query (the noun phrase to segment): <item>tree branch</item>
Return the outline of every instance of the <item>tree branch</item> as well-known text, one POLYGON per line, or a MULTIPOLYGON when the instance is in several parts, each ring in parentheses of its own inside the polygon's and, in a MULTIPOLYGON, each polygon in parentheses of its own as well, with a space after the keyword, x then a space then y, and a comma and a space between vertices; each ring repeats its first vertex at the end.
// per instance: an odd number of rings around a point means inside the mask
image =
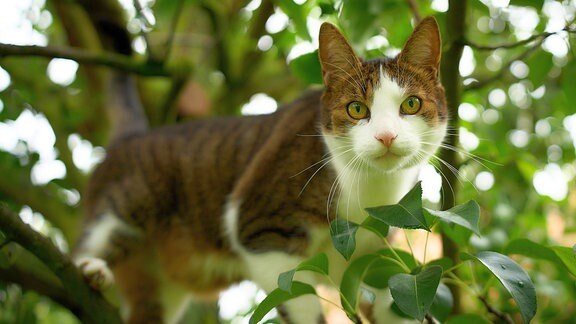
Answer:
POLYGON ((514 322, 512 318, 511 318, 509 314, 505 313, 499 311, 489 304, 487 299, 484 296, 480 296, 478 297, 485 307, 489 313, 490 313, 494 315, 499 319, 506 323, 510 324, 514 324, 514 322))
POLYGON ((0 156, 0 172, 3 176, 0 179, 0 192, 4 194, 18 204, 30 206, 34 210, 40 212, 47 220, 62 231, 68 243, 72 245, 78 233, 79 210, 65 204, 55 196, 55 190, 51 190, 46 186, 35 186, 31 183, 28 169, 16 168, 10 165, 10 161, 2 156, 0 156))
POLYGON ((39 270, 38 264, 28 265, 32 262, 18 262, 6 268, 0 268, 0 281, 8 282, 16 284, 25 289, 34 291, 48 297, 52 300, 60 304, 70 310, 75 314, 78 314, 79 306, 76 300, 66 293, 62 285, 57 277, 47 270, 39 270), (45 275, 49 273, 49 277, 45 275))
POLYGON ((505 74, 509 73, 510 67, 514 62, 519 60, 523 60, 530 56, 533 52, 539 48, 545 39, 543 38, 535 44, 528 48, 523 52, 507 62, 506 64, 499 69, 498 73, 495 74, 482 80, 477 81, 466 86, 464 89, 466 91, 479 89, 493 82, 502 78, 505 74))
MULTIPOLYGON (((442 82, 445 88, 446 97, 450 116, 448 128, 451 133, 446 139, 448 146, 456 147, 459 140, 459 119, 457 111, 461 102, 462 92, 462 82, 458 67, 463 51, 463 45, 458 41, 464 38, 466 29, 467 0, 449 0, 449 9, 446 15, 446 33, 444 38, 447 50, 443 54, 441 68, 441 74, 442 82)), ((455 151, 444 149, 440 153, 440 159, 447 163, 442 163, 440 173, 444 175, 442 183, 442 210, 446 210, 452 208, 456 201, 457 175, 453 172, 453 168, 459 169, 459 164, 458 157, 455 151)), ((459 261, 459 246, 446 235, 442 234, 443 255, 452 260, 456 265, 459 261)), ((456 314, 461 313, 461 289, 456 285, 448 285, 454 297, 454 306, 452 312, 456 314)))
POLYGON ((80 271, 76 268, 69 258, 61 253, 52 243, 49 239, 35 231, 21 221, 19 216, 0 203, 0 227, 6 238, 19 244, 37 257, 59 278, 66 293, 78 302, 79 308, 77 315, 82 322, 89 323, 122 323, 118 313, 98 292, 89 287, 80 271))
POLYGON ((162 65, 145 62, 141 63, 137 62, 133 59, 127 56, 113 53, 107 53, 97 54, 84 50, 69 48, 61 48, 37 46, 18 45, 6 44, 0 43, 0 57, 17 56, 30 56, 52 58, 61 58, 73 60, 79 63, 91 65, 99 65, 117 69, 126 72, 147 76, 171 76, 177 72, 171 71, 162 65))
POLYGON ((469 46, 476 50, 485 51, 491 51, 499 49, 510 49, 518 47, 529 44, 536 40, 541 39, 540 43, 545 39, 550 36, 555 34, 558 32, 543 32, 545 33, 536 34, 526 39, 517 42, 507 43, 496 45, 490 45, 492 46, 478 44, 466 39, 459 40, 462 46, 469 46))
POLYGON ((413 15, 416 22, 417 23, 418 23, 422 20, 422 16, 418 7, 417 1, 413 0, 406 0, 407 3, 413 15))
POLYGON ((169 59, 172 49, 180 17, 183 11, 184 4, 184 0, 176 0, 177 2, 175 11, 171 21, 171 24, 169 30, 169 34, 165 41, 164 46, 163 60, 165 61, 169 59))

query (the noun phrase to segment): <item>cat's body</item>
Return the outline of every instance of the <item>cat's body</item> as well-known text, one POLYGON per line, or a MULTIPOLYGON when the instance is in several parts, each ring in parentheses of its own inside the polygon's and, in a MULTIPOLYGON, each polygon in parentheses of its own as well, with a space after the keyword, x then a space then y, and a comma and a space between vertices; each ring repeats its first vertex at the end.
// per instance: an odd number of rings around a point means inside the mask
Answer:
MULTIPOLYGON (((180 303, 190 295, 201 298, 213 296, 235 282, 251 279, 268 291, 274 288, 278 274, 291 269, 301 261, 320 252, 328 253, 333 281, 338 282, 344 268, 344 260, 331 246, 328 227, 330 220, 341 217, 360 222, 366 215, 363 208, 395 203, 414 185, 420 164, 427 162, 444 138, 446 130, 446 103, 437 76, 439 57, 438 27, 432 18, 419 26, 398 58, 361 62, 337 30, 330 25, 323 25, 320 37, 320 56, 326 88, 324 92, 313 91, 270 115, 213 119, 141 133, 137 132, 117 139, 107 151, 107 159, 94 171, 86 196, 87 217, 85 233, 76 252, 77 263, 96 286, 111 280, 110 267, 126 301, 130 320, 135 323, 146 321, 156 322, 178 312, 180 303), (418 103, 418 110, 410 111, 418 103)), ((312 323, 320 318, 319 301, 308 298, 297 299, 285 305, 287 319, 296 323, 312 323)), ((364 233, 359 239, 356 255, 373 251, 377 246, 377 238, 364 233)))

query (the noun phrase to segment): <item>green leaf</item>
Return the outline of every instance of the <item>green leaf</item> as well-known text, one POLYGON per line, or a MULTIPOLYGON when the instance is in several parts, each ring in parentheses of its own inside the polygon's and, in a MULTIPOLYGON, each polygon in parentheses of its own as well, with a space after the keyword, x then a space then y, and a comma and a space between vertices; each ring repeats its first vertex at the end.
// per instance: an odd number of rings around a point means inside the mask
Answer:
POLYGON ((506 246, 505 251, 508 254, 520 254, 531 258, 547 260, 555 264, 559 268, 567 270, 573 275, 576 276, 576 257, 571 249, 567 247, 548 247, 538 243, 525 239, 517 239, 512 241, 506 246))
POLYGON ((439 259, 433 260, 425 264, 428 266, 436 265, 441 267, 444 270, 442 271, 446 271, 449 269, 454 265, 452 260, 451 259, 447 257, 444 257, 439 259))
POLYGON ((331 222, 330 227, 330 231, 332 242, 337 251, 347 260, 349 260, 355 249, 356 245, 355 235, 360 225, 343 219, 338 218, 331 222))
POLYGON ((480 216, 480 207, 476 202, 471 200, 464 204, 455 206, 450 209, 445 211, 441 211, 433 210, 425 208, 428 213, 439 218, 443 221, 451 224, 455 224, 468 229, 478 235, 481 235, 478 227, 480 216))
POLYGON ((519 6, 530 6, 538 10, 542 9, 544 2, 544 0, 511 0, 510 3, 510 5, 519 6))
POLYGON ((525 323, 529 323, 536 313, 537 307, 536 295, 534 286, 529 276, 515 261, 504 255, 494 252, 488 251, 484 251, 473 255, 462 253, 462 259, 475 259, 479 261, 493 274, 494 274, 512 296, 516 302, 525 323))
POLYGON ((572 274, 576 276, 576 253, 573 248, 572 248, 556 246, 551 248, 562 261, 564 264, 572 274))
POLYGON ((281 289, 290 293, 293 281, 294 274, 298 271, 310 271, 319 273, 324 275, 328 275, 328 259, 325 253, 321 253, 300 263, 295 269, 281 273, 278 278, 278 287, 281 289))
POLYGON ((266 314, 274 308, 289 300, 296 298, 303 295, 312 294, 316 295, 315 289, 310 285, 301 282, 295 281, 291 283, 292 285, 291 293, 284 290, 278 288, 272 291, 256 308, 250 319, 249 323, 254 324, 258 323, 266 314))
POLYGON ((544 82, 548 77, 550 70, 554 67, 553 58, 552 54, 545 51, 538 51, 530 58, 528 62, 529 68, 529 72, 528 79, 532 82, 534 88, 537 88, 544 83, 544 82))
POLYGON ((370 208, 365 208, 369 215, 369 216, 381 221, 390 226, 411 229, 423 229, 430 231, 423 214, 422 209, 422 191, 421 184, 419 181, 414 188, 404 196, 398 204, 394 205, 383 206, 370 208))
POLYGON ((389 226, 383 222, 375 218, 371 217, 366 217, 365 219, 360 226, 374 233, 380 237, 381 238, 386 238, 388 234, 389 230, 389 226))
POLYGON ((398 274, 389 279, 389 283, 390 291, 395 303, 402 312, 422 322, 436 295, 442 274, 442 268, 438 266, 425 267, 420 273, 415 275, 409 274, 398 274))
POLYGON ((448 286, 441 282, 438 287, 433 301, 430 307, 430 312, 433 316, 441 322, 445 322, 452 310, 454 301, 452 294, 448 286))
POLYGON ((568 64, 562 69, 562 74, 561 81, 562 91, 566 98, 568 104, 563 105, 561 106, 566 106, 570 107, 576 100, 576 91, 574 91, 574 75, 576 75, 576 60, 570 60, 568 64))
POLYGON ((319 63, 318 51, 316 51, 302 55, 293 59, 289 64, 290 67, 296 76, 307 84, 322 84, 323 82, 320 61, 319 63))
POLYGON ((376 254, 367 254, 362 256, 361 256, 355 260, 348 266, 343 275, 340 287, 341 299, 341 303, 346 313, 350 318, 354 318, 355 313, 359 303, 361 290, 360 290, 363 280, 372 264, 381 258, 376 254))
POLYGON ((408 273, 417 267, 414 257, 409 253, 405 251, 399 250, 384 249, 377 252, 379 259, 375 260, 367 270, 364 277, 363 282, 368 285, 375 288, 380 289, 386 288, 388 286, 388 282, 391 277, 399 273, 408 273))
POLYGON ((445 222, 440 222, 440 231, 456 243, 460 245, 464 245, 468 244, 469 240, 472 235, 471 231, 461 226, 456 226, 453 224, 449 224, 445 222))

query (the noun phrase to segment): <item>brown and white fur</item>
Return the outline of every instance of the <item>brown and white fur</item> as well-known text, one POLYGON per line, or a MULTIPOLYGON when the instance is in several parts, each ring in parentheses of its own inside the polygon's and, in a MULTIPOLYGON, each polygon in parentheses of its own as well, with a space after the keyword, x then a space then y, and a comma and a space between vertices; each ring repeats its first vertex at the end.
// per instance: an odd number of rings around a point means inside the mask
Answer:
MULTIPOLYGON (((122 292, 125 317, 132 323, 175 321, 189 298, 215 297, 222 290, 242 280, 252 280, 268 292, 275 288, 278 274, 291 269, 303 260, 323 251, 329 256, 331 279, 337 284, 347 263, 332 247, 328 229, 329 221, 339 216, 359 223, 367 216, 363 208, 396 203, 414 184, 420 167, 427 162, 441 144, 446 134, 447 111, 444 93, 438 77, 441 47, 437 24, 432 17, 420 22, 398 57, 364 61, 357 57, 348 43, 335 27, 326 23, 321 26, 319 53, 325 87, 323 91, 311 91, 270 115, 218 118, 171 126, 144 132, 138 127, 116 137, 108 149, 106 159, 93 172, 85 197, 87 215, 83 234, 75 253, 76 262, 93 285, 100 288, 114 281, 122 292), (347 105, 355 100, 369 107, 369 115, 357 121, 347 113, 347 105), (410 95, 421 99, 421 109, 413 114, 403 114, 399 107, 410 95)), ((321 318, 321 308, 314 296, 295 299, 284 305, 284 320, 295 323, 315 323, 321 318)), ((378 239, 367 232, 359 232, 356 255, 375 251, 378 239)), ((386 298, 377 296, 373 316, 380 323, 390 304, 386 298)), ((318 279, 303 272, 301 279, 311 284, 318 279)), ((129 78, 120 75, 114 81, 129 85, 129 78)), ((134 105, 136 101, 126 99, 125 104, 134 105)))

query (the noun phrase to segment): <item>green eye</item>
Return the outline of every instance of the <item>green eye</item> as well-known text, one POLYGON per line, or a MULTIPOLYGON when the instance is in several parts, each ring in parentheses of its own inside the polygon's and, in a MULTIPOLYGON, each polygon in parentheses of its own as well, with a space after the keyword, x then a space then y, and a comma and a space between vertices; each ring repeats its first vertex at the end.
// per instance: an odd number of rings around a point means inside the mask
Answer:
POLYGON ((414 96, 410 96, 403 101, 400 108, 402 114, 411 115, 415 114, 420 110, 421 106, 421 101, 418 97, 414 96))
POLYGON ((366 105, 362 103, 357 101, 352 101, 354 102, 349 103, 347 107, 347 112, 350 117, 356 120, 364 119, 370 116, 370 111, 366 105))

